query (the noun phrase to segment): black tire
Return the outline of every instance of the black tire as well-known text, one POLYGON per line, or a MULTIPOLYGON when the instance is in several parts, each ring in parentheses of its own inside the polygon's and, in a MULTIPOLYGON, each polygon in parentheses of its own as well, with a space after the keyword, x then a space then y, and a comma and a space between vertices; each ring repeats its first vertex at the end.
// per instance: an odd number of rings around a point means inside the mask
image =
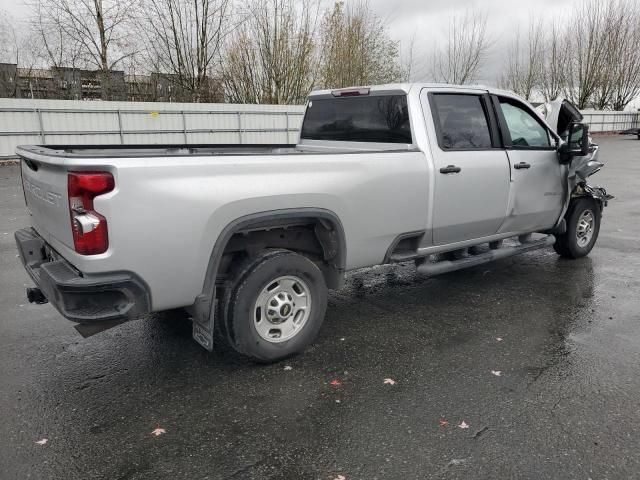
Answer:
POLYGON ((567 258, 575 259, 583 257, 589 254, 596 242, 599 234, 601 219, 601 209, 597 202, 592 198, 583 197, 572 200, 565 216, 567 229, 565 233, 560 235, 556 235, 556 241, 554 245, 554 250, 561 256, 567 258), (582 217, 585 212, 590 212, 593 219, 592 235, 588 243, 581 245, 578 240, 577 230, 582 217))
MULTIPOLYGON (((236 269, 233 284, 226 290, 223 307, 224 332, 227 340, 236 351, 263 363, 274 362, 301 352, 316 338, 325 316, 327 301, 327 289, 322 272, 311 260, 304 256, 287 250, 268 250, 248 259, 236 269), (263 338, 257 329, 254 319, 256 312, 254 308, 261 293, 275 280, 285 276, 296 277, 305 283, 311 300, 310 311, 305 322, 291 339, 280 341, 270 341, 263 338)), ((269 322, 266 318, 260 321, 269 322)))

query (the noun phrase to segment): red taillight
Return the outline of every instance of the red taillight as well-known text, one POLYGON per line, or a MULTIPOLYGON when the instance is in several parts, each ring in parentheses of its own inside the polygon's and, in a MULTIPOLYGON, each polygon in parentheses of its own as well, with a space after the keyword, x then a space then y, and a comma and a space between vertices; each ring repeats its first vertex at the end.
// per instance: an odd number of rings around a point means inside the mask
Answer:
POLYGON ((103 216, 94 211, 93 200, 96 196, 104 194, 113 190, 115 185, 113 177, 109 172, 76 172, 68 174, 68 198, 75 251, 84 255, 93 255, 103 253, 108 249, 108 240, 107 221, 103 216))

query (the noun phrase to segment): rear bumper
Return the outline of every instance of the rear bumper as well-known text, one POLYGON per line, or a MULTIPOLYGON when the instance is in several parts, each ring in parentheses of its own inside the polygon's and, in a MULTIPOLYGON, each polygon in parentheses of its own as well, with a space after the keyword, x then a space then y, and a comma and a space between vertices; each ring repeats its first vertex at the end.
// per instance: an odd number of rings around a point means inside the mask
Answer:
POLYGON ((150 308, 150 295, 144 283, 133 274, 126 272, 86 275, 77 270, 49 246, 32 228, 16 231, 15 237, 21 260, 27 272, 50 303, 66 318, 78 323, 89 324, 129 319, 148 312, 150 308))

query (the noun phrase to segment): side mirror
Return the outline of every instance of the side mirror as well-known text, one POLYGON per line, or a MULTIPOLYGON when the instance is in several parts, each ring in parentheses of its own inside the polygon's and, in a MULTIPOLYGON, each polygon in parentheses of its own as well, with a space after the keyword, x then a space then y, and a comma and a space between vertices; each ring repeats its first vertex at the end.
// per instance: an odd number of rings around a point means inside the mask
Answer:
POLYGON ((588 126, 585 124, 577 122, 570 123, 567 139, 558 149, 560 156, 561 163, 569 163, 574 156, 585 156, 589 154, 590 146, 588 126))

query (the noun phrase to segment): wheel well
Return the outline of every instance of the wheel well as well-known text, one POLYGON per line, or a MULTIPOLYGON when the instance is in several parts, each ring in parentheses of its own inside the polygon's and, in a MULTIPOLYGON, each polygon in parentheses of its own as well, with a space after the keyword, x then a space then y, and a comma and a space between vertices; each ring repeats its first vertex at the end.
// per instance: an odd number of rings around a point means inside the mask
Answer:
POLYGON ((317 264, 323 273, 328 287, 334 289, 340 287, 343 281, 344 265, 344 242, 341 227, 329 218, 305 217, 259 220, 253 221, 243 225, 233 232, 223 251, 216 277, 219 283, 225 280, 235 264, 245 256, 249 256, 266 249, 281 248, 293 251, 305 255, 317 264))
POLYGON ((577 200, 582 199, 587 199, 593 201, 599 208, 601 213, 603 211, 604 207, 604 202, 600 199, 588 194, 583 194, 581 195, 577 195, 571 198, 569 207, 567 210, 567 214, 569 211, 569 209, 573 207, 573 205, 577 200))

